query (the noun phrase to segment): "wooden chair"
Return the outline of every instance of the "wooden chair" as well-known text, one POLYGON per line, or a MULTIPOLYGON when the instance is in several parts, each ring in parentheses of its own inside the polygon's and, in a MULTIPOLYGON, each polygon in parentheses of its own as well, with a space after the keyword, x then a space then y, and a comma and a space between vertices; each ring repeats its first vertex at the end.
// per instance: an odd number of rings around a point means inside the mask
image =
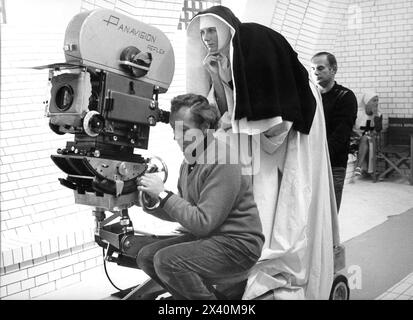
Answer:
POLYGON ((413 156, 412 158, 413 150, 413 118, 394 118, 390 117, 389 119, 387 132, 385 132, 378 137, 375 165, 376 169, 378 169, 377 162, 382 160, 385 164, 385 170, 381 173, 376 170, 375 169, 373 177, 375 182, 378 180, 383 180, 387 175, 393 171, 398 172, 401 176, 405 177, 405 175, 400 167, 404 164, 408 167, 409 173, 407 178, 413 186, 413 156))

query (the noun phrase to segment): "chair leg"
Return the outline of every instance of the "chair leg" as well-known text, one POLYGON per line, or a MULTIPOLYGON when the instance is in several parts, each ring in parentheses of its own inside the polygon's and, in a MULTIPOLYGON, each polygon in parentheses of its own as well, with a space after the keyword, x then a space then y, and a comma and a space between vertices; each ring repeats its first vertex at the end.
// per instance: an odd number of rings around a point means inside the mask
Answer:
POLYGON ((375 154, 373 162, 373 181, 374 183, 377 182, 378 178, 377 165, 378 167, 378 160, 381 155, 379 151, 378 153, 376 149, 375 151, 375 154))
POLYGON ((411 156, 410 159, 410 166, 409 170, 410 168, 409 181, 412 186, 413 184, 413 156, 411 156))
POLYGON ((410 134, 410 184, 413 185, 413 134, 410 134))
POLYGON ((379 179, 382 178, 386 177, 387 174, 394 170, 398 172, 401 176, 404 176, 402 171, 397 167, 401 165, 401 164, 409 159, 408 157, 404 157, 400 159, 395 163, 394 163, 388 158, 384 155, 382 155, 384 160, 391 166, 379 175, 379 179))

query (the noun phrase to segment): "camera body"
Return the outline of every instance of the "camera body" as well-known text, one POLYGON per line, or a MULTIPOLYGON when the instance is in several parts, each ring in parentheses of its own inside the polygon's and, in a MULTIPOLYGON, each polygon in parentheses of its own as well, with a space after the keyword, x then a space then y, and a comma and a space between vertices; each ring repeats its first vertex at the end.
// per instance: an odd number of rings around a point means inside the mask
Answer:
POLYGON ((66 179, 59 179, 63 185, 74 190, 76 203, 90 205, 106 210, 118 212, 135 204, 138 198, 136 179, 149 170, 156 171, 154 164, 150 164, 151 160, 134 153, 134 148, 147 149, 149 140, 150 128, 160 122, 169 122, 169 112, 160 109, 158 103, 158 95, 167 91, 172 80, 174 69, 174 55, 172 47, 166 35, 156 28, 111 10, 99 9, 82 12, 73 17, 66 30, 64 44, 65 62, 36 67, 38 69, 49 68, 50 97, 47 104, 46 116, 50 118, 49 127, 57 134, 74 134, 74 141, 68 141, 65 147, 58 150, 56 155, 52 155, 52 159, 57 166, 68 175, 66 179))
POLYGON ((34 69, 49 69, 50 96, 46 104, 46 116, 50 118, 49 125, 53 132, 60 135, 71 134, 75 138, 71 141, 67 141, 65 146, 57 150, 57 154, 51 155, 53 162, 68 176, 59 179, 60 183, 74 191, 75 203, 92 206, 96 224, 95 241, 102 247, 107 249, 106 260, 132 267, 137 267, 134 261, 136 253, 143 244, 156 240, 151 236, 135 233, 127 209, 134 205, 146 207, 158 205, 149 196, 137 190, 139 177, 148 172, 161 172, 167 180, 167 167, 159 157, 146 158, 134 152, 135 149, 147 149, 151 127, 160 122, 169 123, 169 112, 160 109, 158 103, 158 95, 166 92, 172 80, 175 66, 174 53, 170 42, 164 33, 158 29, 112 10, 98 9, 79 13, 73 17, 66 29, 64 44, 65 61, 37 67, 34 69), (106 218, 107 211, 113 214, 106 218), (114 218, 120 218, 119 222, 114 222, 114 218))

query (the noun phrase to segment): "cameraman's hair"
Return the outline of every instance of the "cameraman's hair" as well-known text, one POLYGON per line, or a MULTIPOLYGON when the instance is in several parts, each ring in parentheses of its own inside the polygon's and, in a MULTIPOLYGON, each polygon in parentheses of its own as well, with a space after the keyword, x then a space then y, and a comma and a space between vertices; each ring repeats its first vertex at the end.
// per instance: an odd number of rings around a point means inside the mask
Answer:
POLYGON ((327 60, 330 66, 333 70, 337 72, 338 68, 337 61, 334 55, 328 52, 319 52, 315 54, 311 59, 312 60, 317 57, 321 56, 326 55, 327 60))
POLYGON ((218 109, 214 106, 210 105, 207 99, 203 96, 190 93, 187 94, 179 95, 173 98, 171 102, 171 116, 182 108, 185 107, 189 108, 193 119, 198 125, 201 128, 206 126, 211 129, 217 129, 219 121, 219 114, 218 109))

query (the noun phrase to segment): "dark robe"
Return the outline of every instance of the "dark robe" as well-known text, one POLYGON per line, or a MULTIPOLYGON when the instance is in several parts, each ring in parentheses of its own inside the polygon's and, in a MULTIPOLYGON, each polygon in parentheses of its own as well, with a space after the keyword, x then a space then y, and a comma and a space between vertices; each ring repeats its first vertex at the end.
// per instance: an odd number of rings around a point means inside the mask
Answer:
POLYGON ((251 121, 266 119, 281 116, 283 120, 291 121, 295 130, 308 134, 310 130, 316 107, 316 103, 309 86, 308 72, 298 59, 297 54, 281 34, 265 26, 254 23, 241 23, 237 17, 228 8, 221 6, 215 6, 197 14, 194 18, 206 14, 214 14, 225 20, 235 31, 232 43, 234 49, 232 63, 235 86, 236 101, 235 114, 235 119, 239 120, 245 117, 251 121))

